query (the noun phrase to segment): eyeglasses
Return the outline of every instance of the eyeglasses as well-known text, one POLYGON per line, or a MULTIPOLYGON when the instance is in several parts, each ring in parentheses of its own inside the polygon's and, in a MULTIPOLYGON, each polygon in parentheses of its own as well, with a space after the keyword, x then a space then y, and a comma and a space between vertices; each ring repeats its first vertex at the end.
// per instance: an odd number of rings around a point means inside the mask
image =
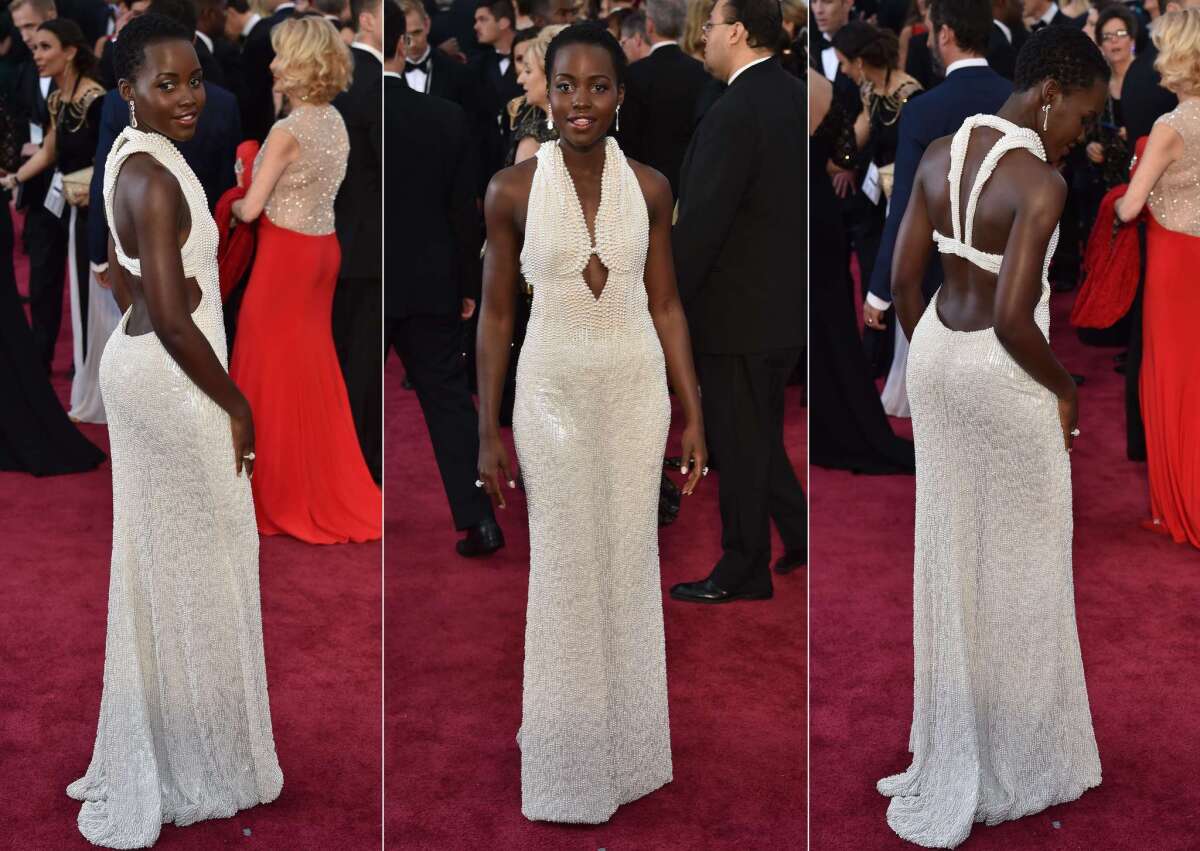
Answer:
POLYGON ((721 21, 719 22, 707 21, 701 26, 701 32, 704 37, 708 36, 712 29, 718 26, 722 26, 727 25, 732 26, 740 21, 721 21))
POLYGON ((1113 32, 1103 33, 1101 36, 1101 41, 1106 42, 1115 41, 1121 39, 1130 37, 1129 31, 1123 30, 1111 31, 1113 32))

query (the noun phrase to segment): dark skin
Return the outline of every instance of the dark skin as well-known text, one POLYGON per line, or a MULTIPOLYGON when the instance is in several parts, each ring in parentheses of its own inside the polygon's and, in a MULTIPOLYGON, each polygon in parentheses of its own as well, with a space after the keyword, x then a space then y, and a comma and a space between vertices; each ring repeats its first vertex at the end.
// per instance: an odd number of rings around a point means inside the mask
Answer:
MULTIPOLYGON (((488 493, 502 509, 506 504, 501 483, 515 487, 515 471, 499 434, 499 405, 508 364, 520 262, 530 191, 538 160, 532 158, 498 173, 489 184, 485 205, 488 239, 483 275, 483 293, 477 337, 480 440, 479 475, 488 493)), ((600 205, 606 134, 624 97, 610 54, 599 46, 574 44, 559 50, 548 82, 550 103, 565 163, 575 185, 589 233, 594 243, 596 216, 600 205)), ((702 413, 686 320, 677 290, 670 242, 673 202, 669 183, 656 169, 628 160, 643 192, 649 213, 649 243, 644 278, 650 312, 664 353, 668 376, 683 409, 686 424, 682 436, 683 473, 688 475, 682 491, 690 495, 701 480, 707 459, 702 413)), ((609 273, 597 255, 592 255, 582 278, 594 298, 602 297, 609 273)))
MULTIPOLYGON (((997 115, 1020 126, 1036 130, 1044 142, 1048 163, 1023 148, 1005 153, 979 195, 970 243, 980 251, 1004 256, 998 277, 953 254, 940 255, 945 278, 938 299, 938 320, 954 331, 973 331, 991 328, 1007 352, 1031 377, 1056 395, 1065 447, 1070 450, 1078 417, 1077 389, 1070 374, 1057 359, 1034 320, 1034 310, 1042 294, 1042 263, 1066 199, 1067 187, 1056 166, 1083 137, 1085 127, 1103 111, 1108 86, 1099 78, 1090 88, 1064 92, 1056 81, 1048 80, 1011 96, 997 115), (1046 104, 1050 106, 1046 128, 1042 130, 1046 104)), ((932 231, 953 234, 948 180, 951 138, 944 137, 931 144, 919 165, 912 196, 900 227, 892 273, 894 302, 898 319, 910 340, 926 306, 920 284, 934 248, 932 231)), ((979 127, 973 130, 964 161, 959 216, 965 216, 969 193, 986 153, 1001 135, 991 128, 979 127)))
MULTIPOLYGON (((186 375, 230 416, 236 473, 252 475, 254 462, 244 457, 254 452, 254 427, 249 403, 231 379, 191 315, 203 300, 198 281, 185 275, 180 251, 193 227, 182 190, 172 173, 149 154, 135 153, 125 159, 115 184, 112 225, 127 256, 140 260, 142 275, 137 277, 118 264, 111 233, 107 244, 114 294, 122 311, 132 308, 124 333, 134 337, 153 332, 186 375)), ((185 141, 194 135, 196 123, 206 101, 200 66, 193 45, 186 40, 156 42, 145 47, 145 61, 133 80, 122 79, 117 83, 123 100, 134 102, 139 130, 160 133, 176 141, 185 141)))

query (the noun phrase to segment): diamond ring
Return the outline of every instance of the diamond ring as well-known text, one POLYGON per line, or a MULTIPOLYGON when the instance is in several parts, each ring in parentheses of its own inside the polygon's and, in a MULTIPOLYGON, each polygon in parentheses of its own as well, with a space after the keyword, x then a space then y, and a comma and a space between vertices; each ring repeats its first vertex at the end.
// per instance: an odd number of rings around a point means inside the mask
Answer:
POLYGON ((243 460, 251 461, 255 460, 256 456, 255 452, 251 451, 243 456, 243 460))
POLYGON ((481 488, 484 486, 484 482, 481 480, 476 480, 474 484, 477 488, 481 488))
POLYGON ((1079 429, 1077 428, 1076 428, 1071 431, 1071 435, 1074 437, 1078 437, 1081 433, 1079 429))

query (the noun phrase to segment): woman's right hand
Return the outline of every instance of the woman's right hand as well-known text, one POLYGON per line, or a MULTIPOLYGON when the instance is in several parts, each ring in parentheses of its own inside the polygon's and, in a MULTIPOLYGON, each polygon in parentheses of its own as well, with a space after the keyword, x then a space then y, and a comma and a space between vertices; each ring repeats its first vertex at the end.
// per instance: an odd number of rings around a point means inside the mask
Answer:
POLYGON ((1071 451, 1078 420, 1078 401, 1077 396, 1073 391, 1068 398, 1058 398, 1058 410, 1066 451, 1071 451))
POLYGON ((479 477, 484 490, 500 508, 506 508, 506 503, 502 488, 504 482, 511 488, 515 488, 515 480, 506 449, 500 437, 496 435, 488 438, 481 438, 478 467, 479 477))
POLYGON ((243 470, 252 478, 255 460, 255 433, 252 414, 249 404, 245 403, 242 411, 231 415, 231 427, 235 457, 236 474, 240 476, 243 470))

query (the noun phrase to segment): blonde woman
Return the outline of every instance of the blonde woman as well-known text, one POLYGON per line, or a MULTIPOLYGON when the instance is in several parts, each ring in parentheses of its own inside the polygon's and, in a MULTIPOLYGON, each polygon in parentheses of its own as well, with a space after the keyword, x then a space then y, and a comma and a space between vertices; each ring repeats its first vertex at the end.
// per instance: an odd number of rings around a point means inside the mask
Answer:
POLYGON ((558 139, 558 134, 548 119, 549 99, 548 85, 544 67, 547 48, 554 37, 564 29, 566 25, 555 25, 542 28, 536 36, 524 43, 524 51, 518 66, 517 82, 525 89, 525 107, 517 117, 514 125, 510 150, 506 165, 510 166, 534 156, 543 142, 558 139))
POLYGON ((1200 313, 1200 290, 1195 285, 1195 271, 1200 265, 1200 9, 1188 9, 1163 15, 1153 24, 1152 37, 1159 54, 1154 65, 1161 75, 1161 85, 1178 96, 1178 107, 1156 121, 1125 196, 1117 202, 1117 216, 1130 223, 1148 206, 1147 255, 1143 309, 1144 348, 1140 379, 1141 411, 1145 423, 1151 516, 1143 525, 1152 531, 1170 536, 1175 542, 1200 547, 1200 479, 1194 473, 1200 466, 1200 398, 1194 391, 1194 376, 1200 373, 1200 349, 1195 344, 1194 317, 1200 313))
POLYGON ((679 46, 684 53, 704 63, 704 54, 705 50, 703 28, 713 8, 713 0, 688 0, 688 4, 683 36, 679 46))
POLYGON ((234 216, 245 222, 257 221, 258 249, 240 313, 230 373, 255 412, 258 443, 253 492, 260 533, 286 534, 314 544, 373 540, 381 537, 381 493, 372 479, 360 449, 331 333, 332 300, 342 253, 335 233, 333 203, 345 174, 349 145, 345 122, 330 100, 348 88, 353 60, 337 29, 321 17, 286 20, 272 31, 274 91, 292 104, 290 113, 274 125, 256 159, 246 196, 233 205, 234 216))

